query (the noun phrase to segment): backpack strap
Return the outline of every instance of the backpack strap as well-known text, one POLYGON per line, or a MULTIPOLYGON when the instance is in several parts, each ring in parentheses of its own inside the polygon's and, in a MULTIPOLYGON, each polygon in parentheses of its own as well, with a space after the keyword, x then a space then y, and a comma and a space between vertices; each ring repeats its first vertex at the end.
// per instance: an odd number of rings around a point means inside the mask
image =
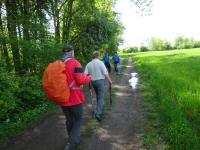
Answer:
POLYGON ((71 90, 80 90, 82 88, 78 87, 73 87, 73 86, 76 81, 74 79, 69 86, 71 90))
POLYGON ((67 59, 62 62, 65 63, 73 58, 70 58, 72 57, 68 58, 67 59))
MULTIPOLYGON (((73 80, 69 86, 70 89, 73 90, 80 90, 82 88, 78 87, 73 87, 75 82, 77 81, 73 80)), ((63 63, 65 63, 70 60, 74 58, 69 57, 71 58, 67 58, 63 63)))

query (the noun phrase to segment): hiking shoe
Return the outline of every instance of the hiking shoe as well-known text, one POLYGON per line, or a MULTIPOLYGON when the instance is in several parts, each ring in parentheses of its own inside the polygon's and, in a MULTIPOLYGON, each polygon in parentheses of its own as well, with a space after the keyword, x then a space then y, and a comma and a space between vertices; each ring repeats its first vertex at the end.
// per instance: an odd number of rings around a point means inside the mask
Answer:
POLYGON ((97 120, 97 121, 101 122, 102 120, 103 119, 99 116, 95 116, 95 117, 97 120))

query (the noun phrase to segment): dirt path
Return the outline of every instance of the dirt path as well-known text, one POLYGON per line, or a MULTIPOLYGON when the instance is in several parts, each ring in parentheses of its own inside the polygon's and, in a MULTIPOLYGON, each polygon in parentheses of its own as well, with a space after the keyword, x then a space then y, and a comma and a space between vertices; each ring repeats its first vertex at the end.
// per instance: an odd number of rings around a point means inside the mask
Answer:
POLYGON ((102 121, 101 126, 99 129, 97 129, 95 133, 87 145, 87 150, 137 150, 142 149, 142 141, 141 139, 143 131, 144 118, 142 110, 141 92, 140 91, 139 87, 138 87, 134 90, 130 88, 128 81, 131 77, 130 73, 134 72, 134 69, 133 69, 131 60, 129 59, 128 63, 128 67, 126 69, 123 73, 123 76, 121 80, 118 85, 115 85, 116 89, 117 87, 115 102, 116 100, 116 102, 113 108, 107 117, 102 121))
MULTIPOLYGON (((106 117, 103 120, 100 124, 100 128, 97 129, 92 137, 86 140, 83 139, 83 142, 86 148, 85 150, 136 150, 141 149, 141 138, 143 131, 143 125, 144 119, 142 110, 142 106, 141 93, 139 87, 134 90, 130 88, 128 81, 131 77, 131 73, 134 71, 131 60, 129 60, 129 65, 124 71, 121 80, 118 84, 114 83, 114 85, 117 89, 115 99, 115 103, 112 109, 106 117)), ((4 150, 63 150, 67 142, 66 132, 65 125, 65 119, 61 111, 58 112, 47 117, 36 127, 32 129, 27 131, 23 134, 18 136, 9 142, 4 150)), ((84 108, 84 124, 91 118, 91 114, 90 101, 88 101, 84 108)), ((87 88, 86 91, 86 99, 89 99, 89 93, 87 88)))

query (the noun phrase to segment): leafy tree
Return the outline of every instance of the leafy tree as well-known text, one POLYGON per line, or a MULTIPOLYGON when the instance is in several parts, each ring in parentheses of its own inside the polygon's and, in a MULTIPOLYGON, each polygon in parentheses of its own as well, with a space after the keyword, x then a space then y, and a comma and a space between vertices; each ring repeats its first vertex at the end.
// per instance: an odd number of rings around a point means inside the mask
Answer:
POLYGON ((200 48, 200 41, 194 41, 194 48, 200 48))
POLYGON ((186 38, 182 36, 178 36, 175 40, 175 44, 174 44, 177 49, 185 49, 194 48, 195 46, 195 41, 192 39, 186 38))
POLYGON ((139 48, 137 47, 131 47, 123 51, 126 53, 128 53, 139 52, 139 48))
POLYGON ((21 68, 21 64, 20 57, 18 41, 17 28, 17 15, 18 13, 16 7, 17 9, 17 4, 15 0, 5 0, 5 4, 7 16, 7 27, 8 31, 9 39, 10 44, 13 56, 14 59, 13 59, 15 70, 15 71, 20 72, 21 68))
POLYGON ((1 60, 4 59, 6 60, 6 64, 7 68, 10 68, 7 70, 10 70, 11 64, 9 55, 8 50, 7 46, 6 48, 6 43, 8 39, 7 40, 7 36, 5 36, 6 32, 5 34, 5 25, 2 24, 4 24, 2 16, 3 12, 2 10, 3 8, 2 2, 0 0, 0 41, 1 49, 0 47, 1 53, 1 60))
POLYGON ((140 51, 143 52, 149 51, 149 48, 146 46, 140 46, 140 51))
POLYGON ((168 50, 172 49, 172 48, 171 44, 167 41, 162 39, 154 38, 153 37, 150 41, 150 48, 153 50, 168 50))

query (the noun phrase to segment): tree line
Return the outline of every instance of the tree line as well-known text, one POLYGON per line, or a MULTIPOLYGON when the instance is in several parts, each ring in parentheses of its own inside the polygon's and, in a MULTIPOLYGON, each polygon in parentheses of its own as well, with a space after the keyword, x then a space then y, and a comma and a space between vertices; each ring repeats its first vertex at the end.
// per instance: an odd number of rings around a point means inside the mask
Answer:
POLYGON ((55 51, 58 47, 64 43, 68 43, 74 46, 78 51, 78 57, 85 60, 92 51, 102 48, 112 50, 117 50, 118 45, 121 37, 120 37, 122 26, 117 18, 117 15, 112 8, 115 2, 114 0, 4 0, 0 2, 0 39, 1 43, 0 52, 0 57, 8 70, 15 70, 17 73, 22 74, 27 72, 36 72, 38 68, 37 68, 42 59, 41 53, 48 53, 49 50, 55 51))
POLYGON ((183 49, 200 48, 200 41, 198 41, 192 38, 187 38, 183 36, 180 36, 176 37, 173 43, 170 42, 166 40, 157 38, 151 38, 149 41, 147 46, 141 45, 143 46, 137 47, 131 47, 124 50, 124 52, 130 52, 147 51, 155 50, 158 51, 165 50, 182 49, 183 49))

